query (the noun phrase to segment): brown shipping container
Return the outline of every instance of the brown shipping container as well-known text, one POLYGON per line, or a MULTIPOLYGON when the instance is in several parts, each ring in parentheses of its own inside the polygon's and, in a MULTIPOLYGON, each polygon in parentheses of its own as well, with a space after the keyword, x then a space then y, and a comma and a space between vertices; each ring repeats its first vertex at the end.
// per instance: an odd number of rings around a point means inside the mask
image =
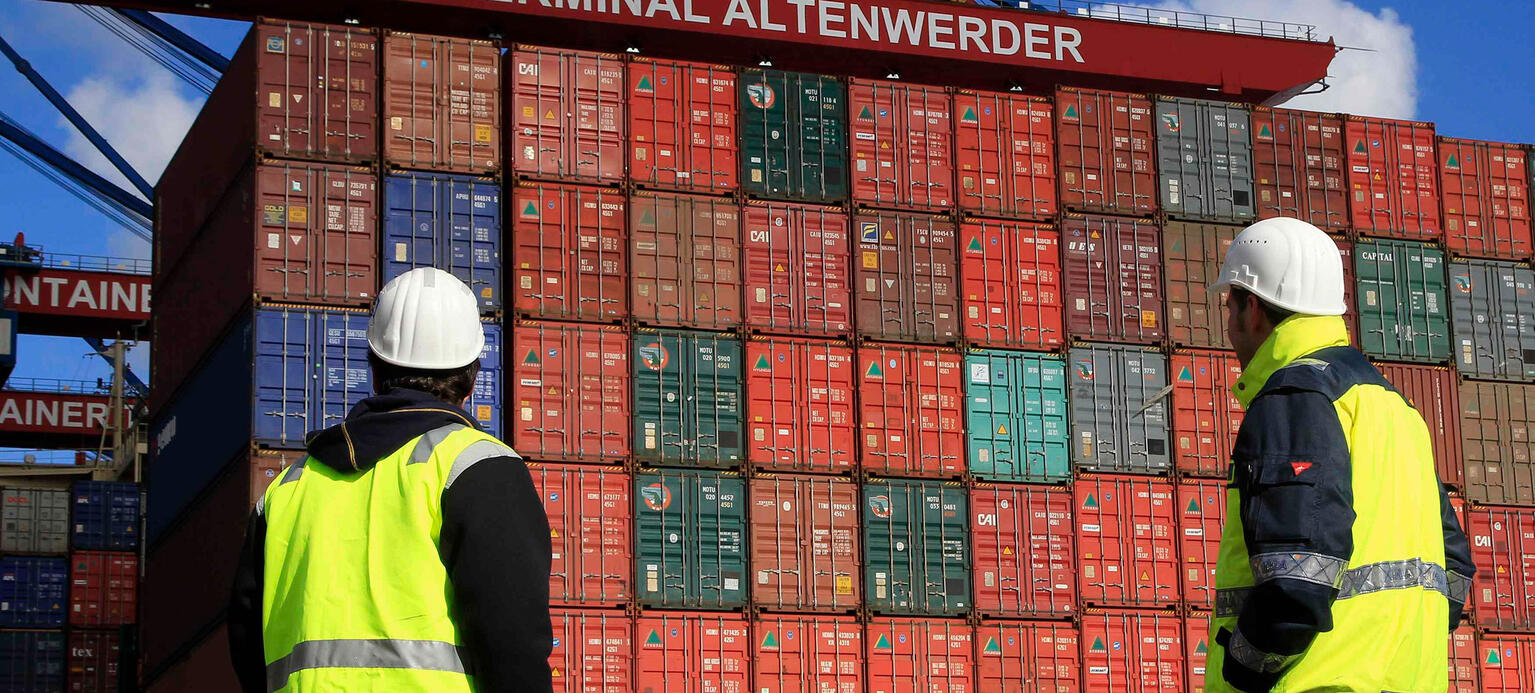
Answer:
POLYGON ((953 133, 950 96, 944 87, 924 86, 853 78, 849 84, 848 111, 850 136, 852 197, 857 205, 879 208, 946 210, 954 205, 953 133))
POLYGON ((118 689, 120 649, 120 636, 117 629, 106 631, 74 630, 68 634, 67 689, 70 693, 117 693, 118 689))
POLYGON ((396 167, 467 173, 494 174, 499 172, 502 149, 500 50, 494 42, 386 31, 383 39, 385 55, 382 92, 383 150, 386 163, 396 167))
POLYGON ((193 643, 187 643, 188 651, 173 662, 167 662, 159 671, 146 665, 144 693, 186 693, 190 691, 236 691, 240 689, 229 654, 229 643, 225 626, 221 624, 208 637, 193 643))
POLYGON ((972 560, 975 586, 975 609, 984 616, 1050 618, 1068 616, 1076 612, 1075 572, 1076 568, 1071 511, 1072 493, 1064 487, 979 483, 970 491, 972 560))
POLYGON ((1167 295, 1167 317, 1171 339, 1175 345, 1199 348, 1227 348, 1225 292, 1208 292, 1209 285, 1218 279, 1223 260, 1235 237, 1242 227, 1227 225, 1189 222, 1169 221, 1163 229, 1163 253, 1165 260, 1167 295))
POLYGON ((512 432, 507 442, 528 460, 594 463, 618 463, 627 461, 630 453, 631 409, 631 371, 629 363, 629 338, 620 327, 563 323, 515 322, 505 365, 510 375, 510 404, 505 408, 512 432))
POLYGON ((1109 213, 1137 216, 1148 215, 1156 211, 1158 204, 1151 102, 1144 95, 1061 87, 1055 93, 1055 106, 1061 206, 1066 210, 1109 213))
POLYGON ((1256 107, 1252 114, 1253 149, 1258 218, 1291 217, 1303 219, 1325 230, 1343 232, 1350 224, 1342 119, 1338 115, 1286 109, 1256 107))
POLYGON ((745 343, 747 422, 750 432, 749 457, 755 469, 764 470, 842 473, 852 469, 856 459, 855 359, 853 350, 846 342, 768 337, 757 335, 745 343))
POLYGON ((1051 621, 986 621, 977 626, 975 641, 977 656, 977 691, 984 693, 1078 693, 1081 689, 1080 673, 1081 669, 1078 630, 1071 622, 1051 621))
POLYGON ((817 612, 852 612, 860 606, 859 488, 845 479, 818 476, 763 474, 749 481, 750 506, 749 523, 750 564, 755 575, 752 585, 753 604, 767 611, 817 612))
POLYGON ((258 453, 245 452, 230 462, 209 488, 157 542, 148 548, 140 597, 142 608, 142 655, 146 672, 161 668, 179 650, 222 620, 248 517, 269 480, 265 470, 285 467, 306 457, 302 451, 262 451, 258 453))
POLYGON ((626 612, 615 610, 557 609, 551 611, 553 646, 549 662, 553 690, 557 693, 632 693, 634 681, 633 621, 626 612))
POLYGON ((962 279, 963 332, 970 345, 995 347, 1056 348, 1064 343, 1059 242, 1061 236, 1052 225, 1028 222, 972 220, 960 226, 959 235, 963 247, 959 274, 962 279))
POLYGON ((958 205, 963 211, 977 215, 1013 218, 1052 219, 1057 211, 1054 120, 1051 102, 1047 98, 995 92, 960 91, 954 98, 957 191, 958 205))
POLYGON ((1068 332, 1075 338, 1149 344, 1160 342, 1164 334, 1163 275, 1161 241, 1157 226, 1148 221, 1093 216, 1069 215, 1062 221, 1063 267, 1063 284, 1067 298, 1065 312, 1068 332))
POLYGON ((699 63, 664 61, 635 58, 628 64, 629 150, 629 176, 637 186, 700 192, 733 192, 737 187, 737 156, 736 75, 731 67, 699 63))
POLYGON ((1526 260, 1532 253, 1532 233, 1528 155, 1523 145, 1444 138, 1439 138, 1437 147, 1447 248, 1453 255, 1526 260))
POLYGON ((1241 424, 1245 410, 1230 392, 1241 374, 1240 364, 1231 352, 1178 350, 1170 356, 1176 468, 1184 475, 1223 478, 1228 475, 1232 447, 1241 424))
POLYGON ((155 295, 163 298, 155 304, 152 362, 153 387, 152 411, 164 404, 253 296, 263 301, 351 306, 368 306, 378 290, 377 178, 371 169, 336 165, 272 161, 251 166, 232 187, 201 233, 176 266, 156 265, 155 295))
POLYGON ((946 218, 904 213, 882 212, 856 215, 855 277, 856 323, 859 334, 874 339, 894 341, 952 343, 958 335, 958 288, 955 225, 946 218))
POLYGON ((541 498, 551 531, 552 561, 550 576, 550 603, 563 606, 624 606, 633 596, 633 581, 631 476, 618 467, 529 463, 528 467, 541 498))
POLYGON ((760 201, 751 203, 744 209, 743 254, 744 278, 744 321, 753 331, 814 336, 850 336, 853 322, 848 216, 840 208, 760 201))
POLYGON ((1511 505, 1535 505, 1535 420, 1535 386, 1475 381, 1465 381, 1460 385, 1459 406, 1464 459, 1464 494, 1468 500, 1479 503, 1511 505))
POLYGON ((618 183, 625 175, 625 128, 627 119, 624 89, 624 67, 619 57, 614 55, 522 46, 508 55, 507 86, 509 142, 508 165, 520 177, 567 182, 618 183))
POLYGON ((1461 409, 1455 375, 1448 367, 1379 363, 1375 365, 1381 373, 1421 415, 1428 427, 1431 435, 1436 466, 1440 481, 1455 489, 1463 489, 1465 484, 1460 421, 1461 409))
POLYGON ((741 207, 727 199, 688 195, 636 192, 629 197, 629 225, 630 305, 635 320, 643 325, 721 330, 733 328, 741 323, 742 268, 741 263, 741 207))
POLYGON ((514 284, 512 289, 514 310, 520 315, 537 318, 611 322, 628 316, 627 256, 625 240, 626 196, 617 190, 585 186, 545 184, 524 182, 513 189, 511 235, 514 284))
POLYGON ((367 164, 376 160, 378 143, 378 38, 372 29, 263 19, 255 22, 156 184, 155 264, 162 269, 176 264, 222 198, 226 190, 254 155, 271 157, 367 164))

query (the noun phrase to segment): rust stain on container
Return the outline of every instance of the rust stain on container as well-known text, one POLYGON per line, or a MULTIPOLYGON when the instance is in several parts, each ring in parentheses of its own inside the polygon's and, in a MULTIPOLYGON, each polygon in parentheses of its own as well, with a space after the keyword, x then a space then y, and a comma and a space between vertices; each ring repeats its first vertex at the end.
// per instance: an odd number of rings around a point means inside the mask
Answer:
POLYGON ((629 176, 638 186, 701 192, 731 192, 737 188, 737 112, 736 73, 729 67, 700 63, 665 61, 635 58, 628 64, 629 152, 629 176))
POLYGON ((1467 499, 1479 503, 1511 505, 1535 505, 1535 408, 1535 386, 1473 381, 1465 381, 1460 385, 1459 406, 1464 459, 1464 494, 1467 499))
POLYGON ((882 212, 860 214, 854 218, 856 245, 854 249, 856 320, 858 333, 873 339, 909 342, 951 343, 958 334, 958 290, 955 224, 943 218, 924 215, 882 212))
POLYGON ((744 209, 743 255, 744 275, 744 320, 756 331, 814 336, 850 336, 853 322, 851 262, 848 234, 848 218, 842 209, 821 206, 770 202, 753 202, 744 209))
POLYGON ((1418 412, 1428 427, 1432 440, 1433 452, 1440 481, 1455 489, 1465 489, 1461 428, 1459 424, 1462 410, 1455 375, 1448 367, 1377 363, 1376 368, 1418 412))
POLYGON ((1252 121, 1255 185, 1257 193, 1257 211, 1259 218, 1290 217, 1305 220, 1325 230, 1343 232, 1350 224, 1342 119, 1336 115, 1288 109, 1258 107, 1253 110, 1252 121))
POLYGON ((627 258, 625 241, 626 197, 619 191, 588 186, 524 183, 512 190, 511 236, 514 285, 511 291, 515 311, 530 317, 591 321, 615 321, 628 315, 627 258))
POLYGON ((848 90, 852 196, 855 203, 882 208, 943 210, 954 205, 953 133, 950 96, 944 88, 854 78, 850 81, 848 90))
POLYGON ((630 303, 634 318, 644 325, 718 330, 736 327, 741 321, 742 264, 741 257, 741 208, 734 202, 717 198, 687 195, 635 192, 629 197, 629 224, 630 303))
POLYGON ((386 31, 384 35, 383 106, 384 157, 387 163, 403 168, 493 174, 500 170, 502 143, 500 49, 494 42, 386 31))
POLYGON ((842 472, 852 469, 856 460, 855 360, 852 348, 843 342, 756 336, 745 343, 747 411, 750 459, 757 470, 821 472, 842 472))
POLYGON ((1055 117, 1061 205, 1068 210, 1141 216, 1155 212, 1158 205, 1151 102, 1145 95, 1061 87, 1055 93, 1055 117))
POLYGON ((510 151, 506 157, 517 175, 529 178, 567 182, 618 183, 625 174, 625 127, 627 119, 623 85, 625 76, 623 62, 615 55, 521 46, 507 56, 506 70, 510 151))
POLYGON ((960 260, 963 291, 963 335, 975 346, 1054 348, 1064 343, 1059 241, 1060 235, 1051 225, 1026 222, 972 220, 960 226, 959 240, 963 248, 960 260))
POLYGON ((954 98, 958 205, 962 210, 985 216, 1016 217, 1046 220, 1052 218, 1058 210, 1056 187, 1055 134, 1052 106, 1048 98, 991 92, 960 91, 954 98))
POLYGON ((749 484, 750 505, 748 543, 751 555, 753 604, 765 610, 851 612, 861 605, 859 583, 861 578, 859 503, 858 488, 847 480, 816 476, 766 474, 752 479, 749 484))

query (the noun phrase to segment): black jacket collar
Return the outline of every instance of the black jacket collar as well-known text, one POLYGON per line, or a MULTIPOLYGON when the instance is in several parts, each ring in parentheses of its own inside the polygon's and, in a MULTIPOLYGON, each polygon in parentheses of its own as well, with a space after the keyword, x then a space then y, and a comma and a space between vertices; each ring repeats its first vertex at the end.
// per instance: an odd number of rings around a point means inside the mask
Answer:
POLYGON ((429 431, 453 423, 477 428, 477 423, 460 409, 423 392, 397 387, 388 393, 367 398, 356 405, 341 424, 311 433, 306 438, 307 452, 315 459, 339 471, 352 472, 368 469, 413 439, 429 431))

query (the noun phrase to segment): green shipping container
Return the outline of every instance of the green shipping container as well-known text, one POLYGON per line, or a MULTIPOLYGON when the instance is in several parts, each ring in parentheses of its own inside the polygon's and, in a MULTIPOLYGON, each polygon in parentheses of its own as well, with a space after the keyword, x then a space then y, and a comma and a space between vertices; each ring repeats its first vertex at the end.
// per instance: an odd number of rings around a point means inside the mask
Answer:
POLYGON ((969 469, 976 477, 996 481, 1055 482, 1070 478, 1070 433, 1067 402, 1068 385, 1064 360, 1057 356, 1024 352, 996 350, 972 350, 966 355, 967 444, 969 469))
POLYGON ((729 609, 746 604, 746 551, 745 542, 747 511, 744 480, 736 473, 672 470, 635 474, 635 554, 637 563, 638 601, 643 605, 685 608, 729 609))
POLYGON ((1370 356, 1381 360, 1441 363, 1451 359, 1451 342, 1446 288, 1447 278, 1444 254, 1441 250, 1421 243, 1392 240, 1360 240, 1354 245, 1361 348, 1370 356))
POLYGON ((726 468, 737 467, 743 462, 741 400, 742 375, 740 341, 712 333, 677 331, 637 330, 634 336, 634 448, 636 459, 647 464, 726 468))
POLYGON ((746 70, 739 81, 739 100, 741 139, 742 187, 750 195, 766 198, 818 202, 838 202, 847 198, 847 138, 846 93, 843 84, 831 77, 773 70, 746 70))
POLYGON ((956 482, 901 481, 871 478, 864 485, 865 592, 868 608, 877 613, 939 615, 961 613, 969 608, 970 585, 967 502, 965 490, 956 482))

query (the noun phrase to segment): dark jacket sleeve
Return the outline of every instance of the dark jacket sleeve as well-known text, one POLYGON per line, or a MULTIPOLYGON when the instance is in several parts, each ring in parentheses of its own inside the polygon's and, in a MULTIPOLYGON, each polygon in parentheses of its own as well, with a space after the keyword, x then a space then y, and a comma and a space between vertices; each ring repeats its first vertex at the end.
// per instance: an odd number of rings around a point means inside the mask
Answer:
POLYGON ((1285 389, 1258 396, 1247 413, 1233 451, 1235 482, 1239 492, 1241 518, 1255 584, 1242 606, 1234 632, 1216 634, 1225 646, 1224 674, 1228 682, 1242 691, 1268 690, 1292 661, 1308 647, 1317 634, 1332 630, 1331 609, 1352 551, 1353 498, 1349 447, 1331 400, 1318 391, 1285 389))
POLYGON ((227 613, 227 628, 231 660, 242 689, 247 693, 260 693, 266 691, 262 619, 263 584, 266 523, 263 514, 253 510, 249 519, 244 543, 241 550, 227 613))
POLYGON ((1476 570, 1471 556, 1469 541, 1450 502, 1443 484, 1440 484, 1440 499, 1449 603, 1449 630, 1454 631, 1460 623, 1476 570))
POLYGON ((455 617, 467 647, 479 692, 488 693, 552 691, 551 673, 548 661, 552 648, 552 630, 549 606, 549 581, 551 546, 548 521, 526 465, 517 457, 494 457, 478 462, 461 473, 443 492, 440 551, 454 589, 455 617))

